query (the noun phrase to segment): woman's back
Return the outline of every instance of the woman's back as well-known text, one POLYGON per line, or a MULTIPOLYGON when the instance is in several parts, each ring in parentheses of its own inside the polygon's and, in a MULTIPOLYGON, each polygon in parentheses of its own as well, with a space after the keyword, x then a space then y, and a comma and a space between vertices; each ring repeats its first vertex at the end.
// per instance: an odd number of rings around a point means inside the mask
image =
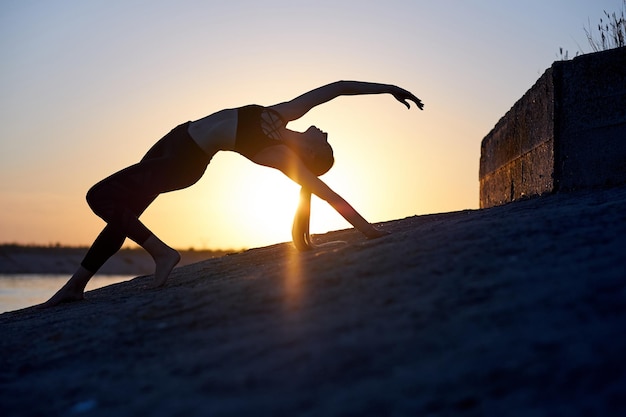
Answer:
POLYGON ((226 109, 217 112, 198 120, 191 122, 189 126, 189 133, 192 138, 207 154, 212 155, 221 150, 234 151, 237 126, 237 109, 226 109))

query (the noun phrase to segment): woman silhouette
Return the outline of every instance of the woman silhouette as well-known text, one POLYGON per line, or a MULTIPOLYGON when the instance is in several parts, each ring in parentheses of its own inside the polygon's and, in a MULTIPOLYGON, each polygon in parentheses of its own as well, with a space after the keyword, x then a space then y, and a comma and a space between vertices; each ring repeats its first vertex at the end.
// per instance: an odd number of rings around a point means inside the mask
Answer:
POLYGON ((112 175, 93 186, 87 194, 87 201, 94 212, 108 223, 93 243, 77 270, 63 287, 42 306, 46 307, 83 299, 86 284, 105 262, 120 249, 127 236, 147 251, 155 261, 154 287, 162 287, 180 258, 178 252, 164 243, 140 221, 139 217, 159 194, 189 187, 200 179, 211 159, 219 151, 236 151, 255 163, 277 169, 302 186, 301 203, 295 218, 292 231, 296 247, 301 250, 309 249, 311 244, 308 232, 309 205, 311 192, 326 201, 341 215, 368 238, 375 238, 385 234, 368 223, 356 210, 318 178, 332 167, 334 161, 332 150, 327 141, 327 134, 313 125, 303 133, 286 129, 287 123, 298 119, 315 107, 339 96, 389 93, 410 109, 409 99, 423 110, 423 103, 410 92, 393 85, 352 81, 338 81, 307 92, 291 100, 266 107, 254 105, 222 110, 198 120, 179 125, 156 143, 139 162, 112 175))

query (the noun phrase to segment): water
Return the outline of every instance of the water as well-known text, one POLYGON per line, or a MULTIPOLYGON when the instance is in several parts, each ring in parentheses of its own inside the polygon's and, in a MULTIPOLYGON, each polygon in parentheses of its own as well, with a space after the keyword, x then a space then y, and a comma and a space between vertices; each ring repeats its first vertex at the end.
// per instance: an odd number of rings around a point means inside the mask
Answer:
MULTIPOLYGON (((12 311, 42 303, 49 299, 59 289, 66 283, 69 278, 69 274, 59 275, 35 274, 20 274, 10 275, 0 274, 0 314, 8 311, 12 311)), ((92 278, 86 288, 87 291, 129 280, 135 277, 126 275, 103 275, 92 278)))

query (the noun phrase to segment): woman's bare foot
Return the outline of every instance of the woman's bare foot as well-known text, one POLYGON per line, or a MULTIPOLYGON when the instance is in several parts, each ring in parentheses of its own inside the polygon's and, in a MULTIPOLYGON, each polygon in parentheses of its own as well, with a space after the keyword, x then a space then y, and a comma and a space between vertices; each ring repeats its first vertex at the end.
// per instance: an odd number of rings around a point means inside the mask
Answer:
POLYGON ((94 274, 81 266, 72 276, 68 282, 55 294, 47 301, 37 306, 40 308, 47 308, 56 306, 65 303, 84 300, 84 290, 86 285, 94 274))
POLYGON ((79 301, 84 300, 84 291, 77 291, 71 288, 67 288, 64 286, 54 295, 50 299, 36 307, 43 308, 47 308, 54 307, 58 305, 66 303, 79 301))
POLYGON ((163 286, 166 282, 171 272, 181 259, 180 254, 175 250, 170 247, 167 254, 156 259, 155 260, 156 268, 155 266, 154 281, 150 288, 158 288, 163 286))
POLYGON ((177 265, 180 260, 180 254, 175 250, 164 243, 154 235, 152 235, 141 245, 145 248, 155 261, 155 271, 153 284, 148 287, 151 288, 155 288, 162 287, 165 283, 174 267, 177 265))

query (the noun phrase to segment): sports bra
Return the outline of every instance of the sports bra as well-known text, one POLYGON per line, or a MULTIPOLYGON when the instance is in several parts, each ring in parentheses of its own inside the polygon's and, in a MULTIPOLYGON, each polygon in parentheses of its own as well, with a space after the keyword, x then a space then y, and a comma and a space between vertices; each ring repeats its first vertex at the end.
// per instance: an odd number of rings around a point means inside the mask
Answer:
POLYGON ((279 131, 286 123, 279 113, 274 110, 258 105, 248 105, 238 109, 238 118, 234 151, 250 159, 262 150, 268 147, 278 145, 282 143, 279 131), (264 112, 270 113, 268 118, 261 118, 264 112), (272 119, 270 121, 265 119, 272 119))

